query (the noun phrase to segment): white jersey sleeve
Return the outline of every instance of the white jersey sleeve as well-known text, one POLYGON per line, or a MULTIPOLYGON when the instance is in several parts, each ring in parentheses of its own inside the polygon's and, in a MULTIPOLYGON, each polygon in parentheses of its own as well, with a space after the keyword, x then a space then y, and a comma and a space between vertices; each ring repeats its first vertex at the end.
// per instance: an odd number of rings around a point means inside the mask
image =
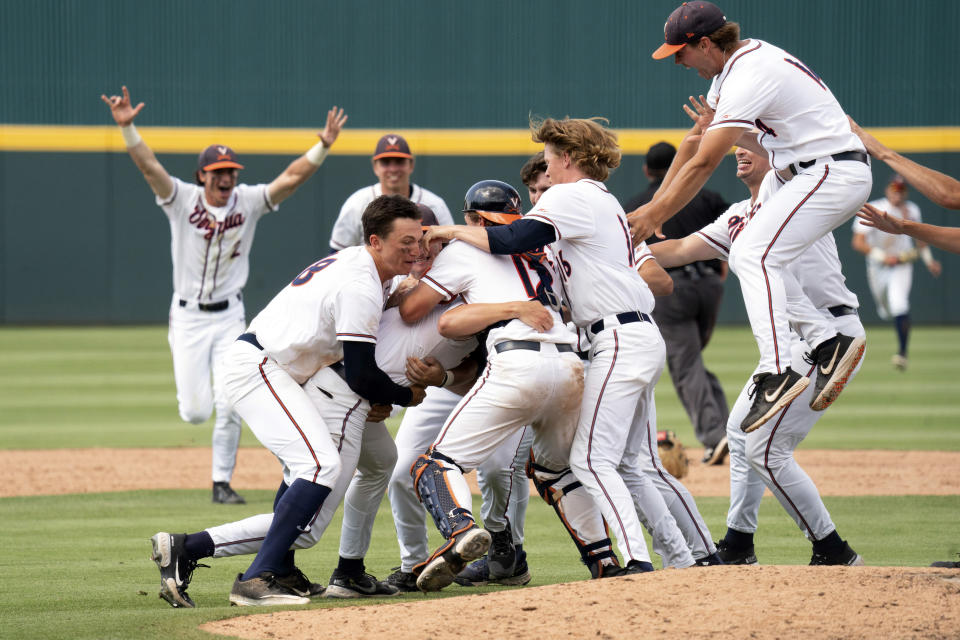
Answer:
POLYGON ((596 222, 593 216, 583 215, 583 211, 589 211, 591 206, 587 192, 581 189, 568 188, 571 185, 556 185, 542 195, 535 208, 523 217, 546 223, 553 227, 557 236, 557 240, 569 240, 590 237, 596 232, 596 222))

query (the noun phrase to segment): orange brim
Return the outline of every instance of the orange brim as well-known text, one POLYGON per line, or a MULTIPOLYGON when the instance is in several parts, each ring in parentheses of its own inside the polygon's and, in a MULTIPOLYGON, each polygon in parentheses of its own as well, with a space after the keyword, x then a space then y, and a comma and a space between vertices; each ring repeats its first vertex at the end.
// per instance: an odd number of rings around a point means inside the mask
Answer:
POLYGON ((413 155, 400 152, 388 152, 380 154, 374 156, 373 160, 390 157, 396 157, 400 158, 413 159, 413 155))
POLYGON ((653 52, 652 57, 654 59, 664 59, 674 54, 687 44, 683 43, 675 45, 664 43, 658 49, 653 52))
POLYGON ((244 166, 232 161, 220 161, 222 162, 217 162, 207 165, 202 169, 205 171, 210 171, 218 169, 229 168, 244 169, 244 166))
POLYGON ((519 214, 510 214, 499 212, 474 211, 483 218, 489 221, 497 224, 508 225, 523 217, 519 214))

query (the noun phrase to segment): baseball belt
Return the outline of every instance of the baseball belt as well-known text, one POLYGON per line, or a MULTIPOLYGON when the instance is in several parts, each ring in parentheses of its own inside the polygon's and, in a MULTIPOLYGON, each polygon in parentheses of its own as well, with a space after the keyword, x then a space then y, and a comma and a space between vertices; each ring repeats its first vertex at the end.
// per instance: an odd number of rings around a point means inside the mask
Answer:
MULTIPOLYGON (((519 349, 522 350, 541 351, 541 342, 525 340, 509 340, 495 344, 495 349, 498 354, 506 351, 519 349)), ((573 352, 574 350, 570 344, 551 343, 547 344, 553 344, 558 352, 573 352)))
POLYGON ((793 177, 799 174, 802 170, 814 165, 819 161, 833 162, 846 161, 859 161, 869 166, 869 157, 867 153, 860 151, 846 151, 840 153, 811 160, 794 163, 789 164, 785 169, 778 171, 779 175, 786 180, 790 180, 793 177))
POLYGON ((828 308, 828 311, 835 317, 840 317, 850 315, 858 315, 858 311, 856 308, 846 305, 837 305, 828 308))
MULTIPOLYGON (((641 312, 633 311, 616 314, 615 318, 620 325, 636 322, 653 322, 649 315, 641 312)), ((590 325, 589 329, 594 335, 598 334, 604 330, 606 324, 603 318, 590 325)), ((614 326, 611 320, 610 325, 614 326)))
POLYGON ((333 371, 345 381, 346 381, 345 367, 342 360, 329 365, 329 369, 333 371))
MULTIPOLYGON (((209 312, 217 312, 225 310, 229 307, 230 302, 229 298, 222 301, 211 303, 198 303, 197 307, 200 311, 209 312)), ((187 300, 183 299, 179 299, 179 307, 185 307, 189 304, 187 300)), ((241 294, 237 293, 237 298, 238 301, 242 300, 241 294)))

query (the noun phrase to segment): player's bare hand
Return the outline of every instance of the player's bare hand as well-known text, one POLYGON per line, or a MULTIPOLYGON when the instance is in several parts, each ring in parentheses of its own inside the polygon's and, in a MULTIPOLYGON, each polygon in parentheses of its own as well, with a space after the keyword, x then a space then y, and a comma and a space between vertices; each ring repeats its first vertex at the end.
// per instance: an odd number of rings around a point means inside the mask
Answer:
POLYGON ((435 225, 430 227, 424 234, 421 239, 421 245, 426 248, 434 241, 448 242, 454 238, 456 227, 448 225, 435 225))
POLYGON ((375 422, 373 423, 383 422, 392 412, 392 405, 375 404, 371 406, 370 410, 366 418, 367 422, 375 422))
POLYGON ((856 216, 861 219, 866 226, 872 227, 891 234, 899 234, 903 233, 903 220, 897 216, 892 216, 868 203, 860 209, 856 216))
POLYGON ((689 102, 693 106, 683 105, 684 110, 694 123, 694 127, 700 133, 705 132, 713 120, 715 114, 715 110, 708 106, 705 96, 701 95, 696 98, 689 95, 689 102))
POLYGON ((632 212, 627 217, 630 228, 632 239, 635 246, 655 234, 659 238, 663 239, 665 236, 662 234, 661 225, 655 224, 650 220, 649 207, 649 203, 632 212))
POLYGON ((425 396, 425 388, 419 385, 415 385, 410 387, 412 394, 412 398, 410 402, 407 406, 410 407, 419 405, 424 400, 425 396))
POLYGON ((860 138, 870 155, 881 159, 886 147, 881 143, 872 135, 863 130, 848 114, 848 119, 852 132, 860 138))
POLYGON ((422 359, 415 357, 408 357, 406 364, 406 376, 414 385, 429 386, 439 386, 443 383, 445 376, 445 369, 437 359, 431 356, 422 359))
POLYGON ((143 101, 133 108, 128 90, 126 86, 122 86, 122 96, 115 95, 108 97, 102 93, 101 97, 102 101, 108 105, 115 121, 120 126, 129 126, 145 105, 143 101))
POLYGON ((553 316, 542 303, 536 300, 518 302, 518 306, 516 318, 541 333, 549 331, 553 326, 553 316))
POLYGON ((928 270, 932 276, 936 278, 940 276, 942 272, 942 266, 939 261, 933 260, 927 266, 928 270))
POLYGON ((346 123, 348 118, 343 109, 333 106, 328 112, 325 127, 323 131, 319 136, 326 147, 331 147, 334 143, 339 135, 341 130, 346 123))

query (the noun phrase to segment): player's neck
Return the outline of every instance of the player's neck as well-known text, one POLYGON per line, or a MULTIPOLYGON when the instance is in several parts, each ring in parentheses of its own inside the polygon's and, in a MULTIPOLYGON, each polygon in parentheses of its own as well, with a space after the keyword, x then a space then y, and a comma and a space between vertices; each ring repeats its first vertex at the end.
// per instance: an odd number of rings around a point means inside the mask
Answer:
POLYGON ((412 184, 407 180, 405 183, 400 183, 394 187, 392 186, 385 185, 381 182, 381 189, 382 195, 392 196, 397 195, 409 198, 412 196, 412 184))
POLYGON ((373 260, 379 277, 382 284, 384 284, 398 274, 394 273, 393 270, 389 269, 382 259, 378 252, 368 245, 364 245, 364 248, 369 254, 373 260))

